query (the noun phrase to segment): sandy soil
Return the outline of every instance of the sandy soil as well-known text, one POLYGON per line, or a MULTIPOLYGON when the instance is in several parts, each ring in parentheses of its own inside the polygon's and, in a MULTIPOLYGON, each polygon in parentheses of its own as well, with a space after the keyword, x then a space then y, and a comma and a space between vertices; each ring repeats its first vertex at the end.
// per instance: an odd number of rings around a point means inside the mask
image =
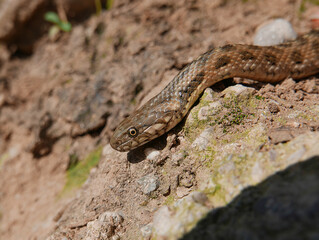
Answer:
MULTIPOLYGON (((144 168, 149 165, 142 161, 136 163, 124 162, 114 153, 114 161, 109 162, 101 161, 98 168, 107 170, 98 172, 107 175, 106 182, 94 182, 94 187, 88 188, 89 180, 79 192, 60 197, 66 181, 66 172, 73 155, 82 160, 99 146, 107 145, 111 135, 118 123, 134 109, 164 87, 182 67, 210 48, 228 43, 251 43, 257 27, 271 19, 281 17, 290 21, 299 34, 310 30, 309 15, 316 7, 310 4, 302 14, 299 10, 300 1, 288 0, 249 1, 223 0, 211 1, 207 0, 197 1, 177 0, 135 1, 115 0, 111 10, 105 10, 98 16, 94 14, 85 20, 73 23, 73 30, 69 33, 61 33, 53 42, 45 33, 36 41, 32 53, 27 55, 6 49, 4 45, 0 45, 0 235, 0 239, 43 239, 55 231, 61 232, 70 239, 82 239, 85 234, 86 223, 93 220, 104 211, 122 211, 125 216, 136 216, 129 221, 125 221, 117 231, 121 232, 124 239, 133 239, 139 235, 139 227, 151 221, 153 212, 148 209, 155 209, 165 201, 165 193, 146 210, 141 207, 135 212, 132 202, 144 203, 148 198, 137 191, 137 185, 131 182, 130 177, 137 178, 147 172, 144 168)), ((280 104, 280 110, 270 103, 266 106, 285 117, 286 109, 293 108, 303 111, 319 100, 319 81, 315 76, 305 80, 297 82, 289 80, 275 86, 253 83, 249 81, 235 80, 255 88, 259 96, 266 99, 276 98, 280 104)), ((318 131, 318 122, 304 118, 303 131, 318 131)), ((264 121, 270 129, 276 129, 284 125, 269 118, 264 121)), ((275 130, 271 135, 273 143, 283 141, 275 130)), ((183 166, 176 166, 175 172, 184 171, 183 166)), ((91 179, 98 178, 94 175, 96 170, 91 170, 91 179)), ((295 130, 288 134, 292 138, 297 134, 295 130)), ((152 169, 160 168, 159 164, 152 169)))

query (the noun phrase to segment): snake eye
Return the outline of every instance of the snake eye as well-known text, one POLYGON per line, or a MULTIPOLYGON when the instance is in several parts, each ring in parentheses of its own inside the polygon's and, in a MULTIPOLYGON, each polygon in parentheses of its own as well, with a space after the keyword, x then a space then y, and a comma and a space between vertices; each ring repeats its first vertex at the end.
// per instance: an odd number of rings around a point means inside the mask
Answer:
POLYGON ((138 132, 138 130, 136 128, 132 127, 130 129, 129 127, 128 133, 130 137, 134 137, 133 138, 137 136, 138 132))

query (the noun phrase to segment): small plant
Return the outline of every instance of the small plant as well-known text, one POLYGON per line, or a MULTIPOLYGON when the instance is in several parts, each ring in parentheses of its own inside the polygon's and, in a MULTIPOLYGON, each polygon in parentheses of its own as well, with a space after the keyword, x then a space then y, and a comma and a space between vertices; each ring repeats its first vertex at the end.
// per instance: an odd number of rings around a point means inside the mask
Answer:
POLYGON ((212 125, 216 125, 217 124, 222 126, 223 127, 223 131, 224 133, 228 132, 229 127, 233 125, 240 125, 244 123, 244 120, 253 114, 247 112, 242 110, 242 108, 240 107, 237 99, 233 99, 226 102, 224 102, 223 106, 226 111, 227 109, 226 113, 224 113, 222 117, 216 117, 214 121, 210 124, 212 125))
POLYGON ((50 29, 49 32, 49 36, 52 38, 56 36, 60 31, 69 32, 71 31, 72 27, 71 23, 64 21, 61 20, 57 13, 53 12, 47 12, 44 17, 46 21, 50 22, 54 24, 50 29))
POLYGON ((261 95, 257 95, 254 97, 258 100, 265 100, 265 97, 259 96, 261 95))

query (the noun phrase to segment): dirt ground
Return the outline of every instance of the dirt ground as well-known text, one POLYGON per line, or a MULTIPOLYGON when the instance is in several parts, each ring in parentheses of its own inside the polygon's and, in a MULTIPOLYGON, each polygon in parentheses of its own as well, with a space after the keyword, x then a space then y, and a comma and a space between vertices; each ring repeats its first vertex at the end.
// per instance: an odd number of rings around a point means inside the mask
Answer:
MULTIPOLYGON (((50 26, 45 24, 45 31, 27 48, 6 42, 0 46, 0 239, 44 239, 55 232, 58 240, 64 236, 68 239, 84 239, 87 223, 106 211, 121 211, 126 218, 118 230, 123 239, 135 239, 140 236, 139 228, 151 221, 153 212, 165 202, 165 192, 145 210, 141 207, 136 210, 135 203, 142 207, 149 197, 139 193, 133 179, 137 179, 150 171, 147 161, 130 162, 121 160, 121 153, 110 153, 108 146, 102 151, 113 161, 107 161, 102 157, 98 166, 90 170, 90 176, 81 189, 62 194, 67 181, 67 172, 74 158, 82 160, 101 146, 107 146, 112 133, 119 122, 139 105, 162 89, 182 67, 208 49, 230 43, 251 43, 257 27, 271 19, 282 17, 290 21, 299 34, 310 31, 310 15, 318 8, 307 2, 305 11, 300 10, 301 1, 295 0, 240 1, 234 0, 175 0, 136 1, 114 0, 112 7, 98 15, 94 13, 85 19, 71 20, 73 30, 68 33, 62 32, 52 41, 46 32, 50 26), (102 175, 96 177, 96 173, 105 175, 105 183, 102 175)), ((232 84, 239 82, 255 88, 259 97, 278 100, 280 107, 267 102, 265 106, 284 117, 287 111, 292 108, 302 112, 319 101, 319 78, 313 77, 297 82, 289 79, 275 86, 255 83, 236 79, 232 84)), ((286 139, 282 140, 282 132, 271 132, 272 144, 289 140, 304 131, 319 131, 318 120, 305 118, 298 130, 286 133, 286 139)), ((296 127, 292 121, 285 124, 267 117, 263 122, 272 130, 286 125, 296 127)), ((152 165, 152 169, 160 169, 160 165, 152 165)), ((0 8, 9 1, 0 1, 0 8)), ((250 128, 249 124, 239 127, 250 128)), ((158 140, 165 143, 165 137, 158 140)), ((183 171, 177 167, 173 171, 183 171)))

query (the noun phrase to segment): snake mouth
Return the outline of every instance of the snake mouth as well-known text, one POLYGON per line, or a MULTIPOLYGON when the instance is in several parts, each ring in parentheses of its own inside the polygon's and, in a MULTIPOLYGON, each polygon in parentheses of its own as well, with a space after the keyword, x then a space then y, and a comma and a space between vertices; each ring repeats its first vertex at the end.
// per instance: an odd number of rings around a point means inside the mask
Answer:
POLYGON ((112 140, 111 138, 110 144, 112 148, 118 151, 123 152, 127 151, 126 149, 125 151, 125 146, 122 145, 129 143, 128 142, 131 140, 128 140, 122 143, 118 143, 118 141, 112 141, 112 140))
POLYGON ((137 142, 132 139, 128 139, 127 141, 119 143, 119 141, 112 141, 111 139, 110 143, 111 147, 116 150, 122 152, 126 152, 134 149, 138 147, 144 143, 137 142))

